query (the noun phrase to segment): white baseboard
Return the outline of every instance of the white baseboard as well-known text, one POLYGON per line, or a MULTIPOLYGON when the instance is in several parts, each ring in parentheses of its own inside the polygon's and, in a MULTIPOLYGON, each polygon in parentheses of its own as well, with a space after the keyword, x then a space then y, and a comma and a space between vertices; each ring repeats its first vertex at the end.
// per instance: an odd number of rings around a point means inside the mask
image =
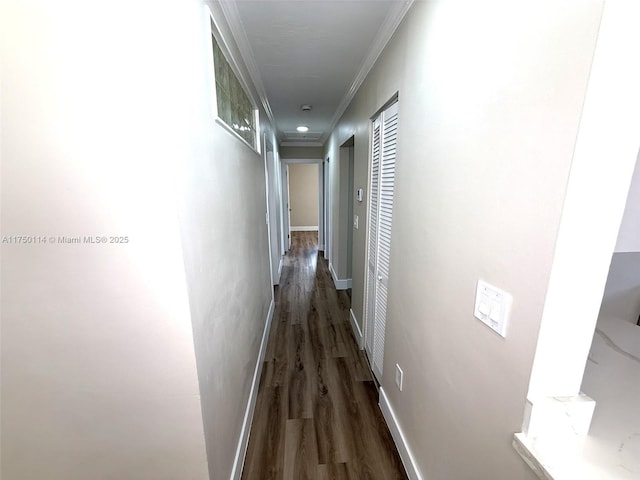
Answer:
POLYGON ((320 227, 316 226, 291 226, 290 229, 290 231, 318 231, 320 227))
POLYGON ((352 309, 350 309, 350 321, 353 333, 357 344, 361 351, 364 347, 364 341, 363 335, 354 313, 352 309))
POLYGON ((275 307, 275 301, 272 299, 267 316, 264 329, 258 358, 254 372, 253 381, 245 414, 240 436, 237 447, 231 476, 231 480, 240 480, 242 473, 245 458, 248 445, 249 437, 258 393, 258 389, 262 371, 269 333, 275 307))
POLYGON ((410 480, 422 480, 422 477, 410 449, 399 423, 383 388, 381 386, 379 393, 380 394, 379 403, 382 412, 395 443, 408 476, 410 480))
POLYGON ((348 289, 352 287, 352 279, 338 279, 337 275, 331 263, 329 263, 329 269, 336 288, 338 290, 344 290, 348 289))

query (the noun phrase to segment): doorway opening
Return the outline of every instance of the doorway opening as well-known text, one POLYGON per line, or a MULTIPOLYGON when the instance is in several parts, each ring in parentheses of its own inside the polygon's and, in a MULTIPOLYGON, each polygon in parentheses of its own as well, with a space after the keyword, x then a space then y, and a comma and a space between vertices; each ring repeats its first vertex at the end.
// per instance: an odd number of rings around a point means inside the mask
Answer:
POLYGON ((339 168, 338 215, 338 230, 337 235, 340 254, 335 259, 336 287, 345 291, 348 302, 348 307, 351 308, 351 296, 354 228, 357 228, 354 222, 354 154, 355 138, 353 135, 339 147, 339 168))
POLYGON ((287 252, 291 247, 293 232, 315 232, 316 244, 320 248, 323 243, 322 202, 322 177, 320 168, 322 164, 320 159, 283 159, 283 212, 287 252))
POLYGON ((339 207, 340 217, 339 221, 340 227, 340 244, 345 247, 341 249, 344 253, 346 258, 342 261, 346 279, 352 279, 353 239, 353 231, 355 227, 354 220, 354 147, 355 143, 353 135, 340 148, 340 182, 339 193, 340 203, 339 207))

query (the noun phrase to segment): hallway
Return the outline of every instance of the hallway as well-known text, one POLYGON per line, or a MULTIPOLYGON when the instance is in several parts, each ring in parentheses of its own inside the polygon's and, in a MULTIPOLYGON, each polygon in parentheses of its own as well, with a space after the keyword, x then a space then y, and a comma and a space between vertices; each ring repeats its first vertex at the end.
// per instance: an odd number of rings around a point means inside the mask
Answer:
POLYGON ((292 246, 285 259, 280 285, 276 291, 276 308, 271 328, 242 478, 259 480, 274 479, 407 479, 397 451, 378 406, 378 394, 363 353, 357 347, 348 324, 349 298, 345 291, 336 291, 325 260, 318 256, 317 232, 292 232, 292 246))

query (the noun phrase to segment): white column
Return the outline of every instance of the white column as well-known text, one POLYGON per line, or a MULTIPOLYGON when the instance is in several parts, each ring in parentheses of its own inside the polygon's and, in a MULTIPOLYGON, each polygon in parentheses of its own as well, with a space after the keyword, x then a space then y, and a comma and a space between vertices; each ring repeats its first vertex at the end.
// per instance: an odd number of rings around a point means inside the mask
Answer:
POLYGON ((611 258, 615 245, 640 144, 640 65, 637 60, 640 37, 640 7, 637 3, 620 0, 607 0, 604 6, 602 23, 598 40, 565 201, 529 389, 527 414, 523 428, 530 438, 551 429, 556 432, 565 428, 574 433, 587 433, 594 404, 579 396, 582 379, 595 328, 611 258))

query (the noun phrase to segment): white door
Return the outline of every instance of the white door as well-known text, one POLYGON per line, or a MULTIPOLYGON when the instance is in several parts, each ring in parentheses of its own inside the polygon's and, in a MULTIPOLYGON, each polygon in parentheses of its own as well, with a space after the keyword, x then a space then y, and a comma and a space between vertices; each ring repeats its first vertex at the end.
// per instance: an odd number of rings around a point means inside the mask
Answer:
POLYGON ((394 188, 398 116, 397 101, 381 113, 375 120, 373 126, 373 138, 369 195, 368 249, 365 317, 365 347, 371 363, 372 371, 380 382, 382 378, 387 299, 390 263, 391 234, 394 188))
POLYGON ((330 259, 331 245, 331 207, 330 182, 329 157, 323 162, 324 174, 324 230, 325 242, 324 259, 330 259))
POLYGON ((283 243, 285 252, 289 251, 291 247, 290 222, 290 210, 289 187, 289 178, 288 165, 285 164, 282 170, 282 174, 283 218, 283 243))
POLYGON ((281 227, 279 223, 280 217, 278 210, 279 205, 277 189, 276 166, 273 148, 270 143, 265 142, 266 147, 265 160, 266 176, 267 196, 268 228, 270 244, 271 262, 271 272, 272 282, 275 286, 279 284, 279 268, 281 256, 280 253, 280 235, 281 227))

